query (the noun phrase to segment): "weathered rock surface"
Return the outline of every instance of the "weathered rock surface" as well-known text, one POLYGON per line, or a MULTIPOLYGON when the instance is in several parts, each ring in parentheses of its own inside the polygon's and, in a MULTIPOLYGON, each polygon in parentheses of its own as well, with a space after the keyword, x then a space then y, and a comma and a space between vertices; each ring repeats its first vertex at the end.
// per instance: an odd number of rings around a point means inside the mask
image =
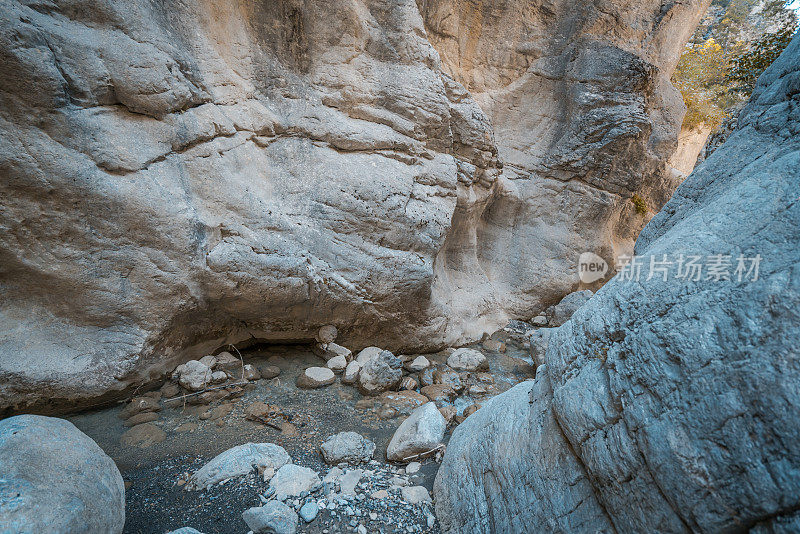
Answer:
POLYGON ((370 461, 374 453, 376 446, 374 442, 363 437, 359 434, 355 432, 342 432, 332 436, 320 445, 321 452, 326 463, 334 465, 343 462, 347 462, 351 464, 357 464, 370 461))
POLYGON ((191 360, 180 366, 179 377, 179 384, 190 391, 199 391, 205 388, 211 382, 213 373, 209 367, 202 363, 196 360, 191 360))
POLYGON ((552 328, 560 326, 570 319, 574 313, 592 297, 593 293, 589 290, 584 290, 571 293, 566 296, 557 304, 548 310, 550 317, 549 324, 552 328))
POLYGON ((800 82, 800 38, 796 38, 784 53, 763 75, 731 138, 685 180, 668 204, 643 231, 635 248, 645 266, 652 258, 668 262, 666 274, 648 277, 645 268, 637 281, 633 269, 614 278, 553 335, 537 377, 488 402, 454 432, 434 487, 438 516, 445 532, 526 531, 708 532, 792 530, 800 503, 800 395, 797 389, 800 378, 796 341, 800 332, 800 266, 798 184, 800 180, 800 116, 797 111, 800 82), (690 256, 700 256, 704 270, 699 278, 680 276, 690 256), (758 256, 761 260, 757 277, 750 269, 758 256), (718 277, 729 259, 729 277, 718 277), (737 272, 741 255, 745 270, 737 272))
POLYGON ((319 487, 322 483, 317 473, 313 470, 309 468, 293 464, 287 464, 278 469, 270 481, 270 487, 275 489, 275 498, 280 501, 284 500, 288 497, 296 497, 300 495, 304 492, 310 492, 319 487))
POLYGON ((270 443, 248 443, 228 449, 214 458, 193 474, 186 489, 205 489, 217 483, 250 473, 254 468, 279 470, 283 466, 292 460, 283 447, 270 443))
POLYGON ((13 410, 35 407, 60 408, 117 396, 141 382, 156 379, 180 363, 242 340, 333 340, 331 325, 344 345, 356 347, 372 342, 393 350, 464 344, 501 325, 509 315, 529 317, 574 289, 573 256, 584 248, 609 253, 628 248, 643 222, 628 200, 635 191, 657 208, 670 189, 661 174, 680 122, 680 100, 667 83, 672 64, 704 2, 605 2, 604 6, 559 0, 544 7, 517 0, 467 9, 457 0, 411 1, 376 4, 362 1, 231 3, 88 0, 78 7, 59 1, 40 5, 4 0, 0 12, 0 289, 0 407, 13 410), (492 118, 506 164, 502 180, 491 123, 467 91, 443 71, 443 67, 474 91, 492 118))
POLYGON ((242 513, 242 518, 250 529, 255 534, 295 534, 298 521, 298 516, 290 506, 278 501, 270 501, 263 506, 250 508, 242 513))
POLYGON ((606 280, 613 275, 616 257, 632 251, 634 241, 647 220, 667 201, 680 180, 667 161, 675 151, 684 112, 682 98, 668 81, 683 47, 710 2, 706 0, 679 2, 610 0, 599 3, 556 0, 543 3, 523 0, 475 3, 469 0, 430 0, 423 3, 423 16, 429 39, 440 53, 443 68, 466 87, 491 119, 503 169, 489 196, 456 210, 444 256, 462 269, 438 280, 456 305, 471 301, 475 310, 501 309, 511 317, 529 319, 579 287, 577 256, 586 251, 598 254, 611 265, 606 280), (633 194, 645 201, 651 211, 644 215, 635 212, 633 194))
POLYGON ((379 353, 367 359, 360 369, 357 379, 358 387, 362 394, 367 395, 377 395, 383 392, 396 388, 403 377, 402 366, 400 359, 388 351, 383 350, 379 353))
POLYGON ((441 445, 447 423, 433 402, 429 402, 413 411, 409 417, 404 420, 395 432, 387 448, 387 460, 399 462, 406 461, 412 456, 427 453, 441 445))
POLYGON ((475 371, 488 369, 488 362, 484 354, 477 350, 468 348, 462 348, 457 350, 450 355, 447 360, 448 366, 455 370, 468 371, 475 371))
POLYGON ((123 479, 113 460, 91 439, 66 420, 32 415, 22 415, 0 420, 0 529, 4 532, 35 533, 40 532, 67 533, 90 532, 121 533, 125 522, 125 503, 123 479))
POLYGON ((301 388, 312 389, 323 387, 334 383, 335 379, 335 375, 332 369, 321 367, 310 367, 303 372, 298 378, 296 382, 297 386, 301 388))

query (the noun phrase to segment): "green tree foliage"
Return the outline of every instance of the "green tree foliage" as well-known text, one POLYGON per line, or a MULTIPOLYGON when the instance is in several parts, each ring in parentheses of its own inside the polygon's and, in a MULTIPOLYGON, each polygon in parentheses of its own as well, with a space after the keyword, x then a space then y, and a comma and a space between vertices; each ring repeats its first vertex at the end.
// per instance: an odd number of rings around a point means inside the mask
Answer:
POLYGON ((732 59, 727 79, 736 91, 749 96, 753 90, 757 79, 780 55, 789 44, 797 30, 797 25, 793 21, 773 33, 765 34, 757 41, 751 45, 742 53, 732 59))
POLYGON ((703 125, 716 129, 730 112, 735 109, 750 96, 756 79, 780 54, 790 41, 797 28, 797 18, 794 12, 786 7, 786 0, 715 0, 707 18, 697 31, 682 55, 673 76, 673 82, 682 94, 687 110, 683 128, 691 129, 703 125))

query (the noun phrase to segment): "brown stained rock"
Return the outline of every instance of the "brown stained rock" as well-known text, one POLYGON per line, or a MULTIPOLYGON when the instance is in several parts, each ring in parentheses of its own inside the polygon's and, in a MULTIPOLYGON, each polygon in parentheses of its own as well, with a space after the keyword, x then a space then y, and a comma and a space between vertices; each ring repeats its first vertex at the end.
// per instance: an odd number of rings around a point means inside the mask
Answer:
POLYGON ((432 385, 423 387, 420 391, 428 400, 435 402, 439 406, 443 405, 443 404, 452 402, 456 396, 456 392, 449 386, 445 384, 434 384, 432 385))
POLYGON ((146 448, 154 444, 162 442, 166 439, 167 435, 162 429, 151 423, 145 423, 134 426, 123 434, 120 441, 123 446, 131 447, 146 448))
POLYGON ((120 413, 119 417, 123 419, 128 419, 140 413, 147 412, 153 412, 160 411, 161 407, 158 400, 148 397, 140 396, 142 397, 136 397, 131 400, 120 413))
POLYGON ((438 370, 434 372, 434 384, 441 385, 447 385, 456 392, 461 392, 464 388, 464 382, 460 373, 446 367, 444 370, 438 370))
POLYGON ((455 417, 457 412, 455 407, 451 405, 439 406, 439 410, 442 415, 445 419, 449 425, 453 421, 455 417))
POLYGON ((267 379, 271 379, 279 376, 281 372, 280 368, 275 365, 266 365, 259 367, 262 378, 267 379))
POLYGON ((399 387, 400 390, 416 390, 419 386, 417 380, 409 376, 405 376, 401 381, 399 387))
POLYGON ((164 399, 168 399, 180 395, 182 389, 176 384, 171 382, 167 382, 162 386, 160 390, 162 394, 164 399))
POLYGON ((175 428, 175 432, 181 433, 192 432, 198 429, 199 425, 193 422, 188 422, 182 424, 175 428))
POLYGON ((157 420, 159 416, 157 412, 144 412, 133 416, 124 421, 124 425, 128 427, 132 427, 140 424, 145 423, 151 422, 157 420))

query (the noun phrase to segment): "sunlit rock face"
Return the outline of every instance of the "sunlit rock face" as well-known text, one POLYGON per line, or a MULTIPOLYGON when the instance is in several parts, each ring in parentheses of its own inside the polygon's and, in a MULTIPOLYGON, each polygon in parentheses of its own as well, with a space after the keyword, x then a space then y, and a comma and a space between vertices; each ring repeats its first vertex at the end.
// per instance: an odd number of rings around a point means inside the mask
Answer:
POLYGON ((613 274, 617 256, 630 253, 639 231, 672 194, 682 177, 666 163, 674 151, 684 112, 683 99, 668 81, 681 51, 710 2, 703 0, 685 2, 637 1, 576 2, 572 0, 508 0, 478 3, 467 0, 428 0, 421 5, 429 39, 440 53, 443 67, 466 87, 491 119, 504 170, 492 197, 479 218, 475 249, 482 271, 464 286, 489 284, 502 308, 515 317, 530 318, 580 287, 577 264, 580 252, 595 252, 610 264, 607 279, 613 274), (647 205, 647 212, 635 209, 634 194, 647 205))
POLYGON ((0 5, 0 384, 0 407, 48 409, 100 402, 224 344, 249 340, 309 340, 324 323, 338 326, 339 342, 354 349, 369 345, 408 351, 463 343, 557 301, 578 284, 573 258, 586 248, 608 255, 629 245, 644 221, 628 200, 635 191, 657 208, 671 186, 662 171, 680 122, 680 100, 666 82, 678 50, 703 8, 700 0, 656 8, 656 2, 610 2, 602 10, 579 3, 494 2, 477 27, 466 4, 410 1, 261 1, 153 3, 142 0, 2 1, 0 5))
POLYGON ((642 257, 640 275, 634 267, 611 280, 549 338, 543 365, 534 379, 492 400, 455 429, 434 486, 439 519, 445 532, 593 531, 638 532, 793 532, 800 529, 800 445, 795 437, 800 433, 800 371, 796 341, 800 333, 800 201, 796 187, 800 180, 800 36, 796 38, 779 59, 763 74, 730 139, 690 175, 637 239, 635 252, 642 257), (687 260, 696 256, 703 271, 687 276, 687 260), (649 271, 652 257, 663 270, 649 271))

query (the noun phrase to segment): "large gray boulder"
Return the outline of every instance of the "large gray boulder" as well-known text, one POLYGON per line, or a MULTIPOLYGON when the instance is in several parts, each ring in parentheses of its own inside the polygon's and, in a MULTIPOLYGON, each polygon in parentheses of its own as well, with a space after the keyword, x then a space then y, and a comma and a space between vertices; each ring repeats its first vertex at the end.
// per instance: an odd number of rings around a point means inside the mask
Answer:
POLYGON ((740 117, 738 130, 681 185, 672 199, 644 230, 635 247, 643 268, 637 281, 634 267, 613 279, 552 336, 535 382, 520 385, 490 402, 455 430, 434 486, 438 516, 445 532, 560 531, 674 532, 790 531, 797 527, 800 502, 800 361, 796 345, 800 332, 800 205, 797 186, 800 181, 800 117, 797 98, 800 87, 800 38, 796 38, 782 56, 762 75, 751 101, 740 117), (693 255, 705 269, 698 278, 684 276, 693 255), (651 258, 662 264, 653 277, 648 274, 651 258), (760 256, 759 274, 749 270, 760 256), (729 260, 728 276, 720 276, 729 260))
POLYGON ((44 532, 57 534, 102 533, 121 533, 125 522, 124 480, 113 460, 91 439, 66 420, 33 415, 22 415, 0 420, 0 533, 37 534, 44 532))
POLYGON ((291 458, 284 448, 272 443, 246 443, 229 449, 219 454, 192 475, 187 485, 187 489, 207 489, 215 484, 248 474, 255 469, 262 471, 268 469, 276 471, 286 464, 291 462, 291 458))
POLYGON ((0 19, 0 263, 0 409, 61 408, 122 394, 184 362, 244 340, 316 340, 321 326, 336 326, 340 343, 354 348, 374 343, 398 353, 464 345, 503 325, 509 316, 530 317, 557 301, 577 285, 574 257, 585 249, 607 252, 629 248, 645 219, 636 213, 629 197, 635 192, 656 207, 673 189, 662 173, 680 122, 681 100, 667 80, 683 41, 709 0, 663 3, 659 0, 588 2, 557 0, 540 9, 526 0, 484 3, 477 11, 465 0, 367 2, 363 0, 234 2, 107 0, 21 2, 2 0, 0 19), (488 111, 490 119, 455 77, 467 84, 488 111), (503 179, 492 123, 505 161, 503 179))

